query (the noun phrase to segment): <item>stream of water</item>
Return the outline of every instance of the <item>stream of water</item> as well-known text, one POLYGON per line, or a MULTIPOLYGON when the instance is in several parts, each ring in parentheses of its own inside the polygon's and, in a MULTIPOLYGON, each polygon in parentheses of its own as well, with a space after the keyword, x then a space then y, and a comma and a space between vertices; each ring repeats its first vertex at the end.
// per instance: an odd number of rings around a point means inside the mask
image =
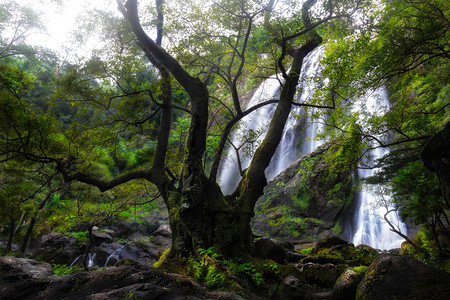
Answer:
MULTIPOLYGON (((370 188, 363 186, 356 195, 356 207, 353 224, 350 229, 350 241, 356 245, 365 244, 377 249, 387 250, 388 249, 399 248, 404 239, 397 234, 390 230, 390 225, 382 218, 390 207, 388 201, 384 204, 380 203, 381 195, 378 195, 374 192, 381 187, 374 185, 370 188)), ((368 112, 375 115, 382 115, 389 109, 389 102, 387 92, 385 88, 381 88, 363 98, 364 106, 357 102, 354 109, 359 110, 363 109, 368 112)), ((395 211, 387 215, 388 220, 398 228, 401 232, 406 233, 406 227, 395 211)), ((384 148, 375 148, 367 154, 374 160, 378 159, 384 156, 388 151, 384 148)), ((358 179, 364 179, 375 174, 378 170, 376 167, 371 169, 358 169, 358 179)), ((384 195, 385 199, 388 199, 389 195, 384 195)), ((380 136, 382 140, 387 138, 380 136)))

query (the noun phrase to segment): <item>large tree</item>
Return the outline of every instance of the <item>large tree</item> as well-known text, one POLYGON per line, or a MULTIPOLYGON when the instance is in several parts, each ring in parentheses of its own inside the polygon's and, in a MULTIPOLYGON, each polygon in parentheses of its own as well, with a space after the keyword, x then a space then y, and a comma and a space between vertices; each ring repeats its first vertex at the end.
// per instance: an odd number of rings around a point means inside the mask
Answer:
MULTIPOLYGON (((342 29, 351 22, 355 12, 370 1, 324 1, 308 0, 299 5, 295 1, 283 3, 275 1, 215 1, 207 2, 185 1, 183 11, 188 8, 187 12, 176 14, 177 4, 157 0, 154 7, 156 39, 152 39, 143 28, 137 0, 117 1, 119 8, 135 38, 137 44, 151 63, 159 70, 159 94, 151 99, 158 109, 141 123, 158 115, 159 131, 156 138, 157 142, 150 167, 124 171, 114 177, 89 173, 89 168, 83 167, 87 160, 77 151, 60 151, 73 155, 64 155, 42 150, 42 139, 37 148, 25 147, 19 138, 16 148, 7 151, 40 162, 53 163, 66 181, 77 181, 98 187, 99 191, 106 191, 132 180, 141 179, 151 182, 157 189, 167 205, 173 238, 171 254, 182 256, 192 254, 198 247, 207 248, 213 246, 221 253, 232 256, 245 256, 253 253, 253 238, 250 223, 256 201, 263 193, 266 182, 264 173, 281 139, 283 129, 290 113, 292 105, 309 106, 331 109, 335 107, 338 95, 333 93, 321 104, 293 103, 304 58, 323 42, 317 30, 337 20, 342 29), (232 195, 224 196, 216 182, 219 167, 229 135, 233 128, 243 117, 264 106, 273 103, 277 105, 263 142, 257 149, 248 168, 242 172, 242 179, 232 195), (264 64, 271 66, 273 71, 281 74, 282 88, 278 98, 244 109, 239 94, 239 86, 245 74, 250 74, 250 69, 268 54, 264 64), (168 154, 174 109, 181 109, 189 114, 190 125, 180 172, 173 172, 168 166, 168 154), (215 116, 208 110, 213 102, 223 105, 230 115, 221 128, 220 138, 208 175, 204 168, 204 158, 210 125, 215 116), (189 107, 181 108, 173 103, 173 87, 175 83, 180 85, 189 97, 189 107), (211 81, 215 78, 223 86, 230 103, 211 93, 211 81), (265 55, 256 52, 257 28, 265 34, 265 55), (178 33, 171 38, 175 44, 163 43, 166 22, 170 24, 168 32, 175 28, 178 33), (275 4, 284 4, 281 8, 275 4)), ((149 91, 143 90, 109 97, 107 108, 113 100, 122 100, 149 91)), ((123 42, 124 32, 119 32, 121 51, 127 46, 123 42)), ((90 102, 100 103, 90 93, 90 102)), ((68 84, 74 86, 74 81, 69 77, 68 84)), ((137 121, 127 125, 139 125, 137 121)))

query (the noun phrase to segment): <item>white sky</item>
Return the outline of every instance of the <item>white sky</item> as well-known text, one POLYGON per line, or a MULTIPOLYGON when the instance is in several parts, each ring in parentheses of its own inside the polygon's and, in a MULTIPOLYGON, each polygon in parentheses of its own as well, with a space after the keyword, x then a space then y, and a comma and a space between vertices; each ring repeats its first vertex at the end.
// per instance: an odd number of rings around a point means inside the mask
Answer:
POLYGON ((35 33, 29 36, 28 41, 32 44, 41 45, 56 51, 58 51, 66 47, 71 48, 71 31, 76 30, 79 25, 77 23, 77 17, 93 9, 113 10, 117 10, 116 0, 15 0, 18 4, 32 7, 40 16, 42 22, 45 26, 45 30, 48 34, 43 34, 35 33))

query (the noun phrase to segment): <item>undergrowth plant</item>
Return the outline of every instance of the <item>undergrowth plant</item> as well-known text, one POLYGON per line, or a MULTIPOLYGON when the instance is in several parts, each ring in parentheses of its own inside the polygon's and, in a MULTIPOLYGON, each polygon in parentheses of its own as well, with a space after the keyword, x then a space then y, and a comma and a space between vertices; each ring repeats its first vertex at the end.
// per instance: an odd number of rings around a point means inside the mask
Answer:
POLYGON ((214 248, 199 249, 196 256, 189 257, 186 261, 186 267, 188 275, 201 282, 210 288, 215 288, 219 290, 232 287, 238 283, 242 286, 259 286, 265 282, 265 274, 270 273, 281 279, 280 269, 277 263, 271 261, 260 264, 246 261, 240 258, 225 259, 220 254, 216 252, 214 248))
POLYGON ((84 270, 82 266, 76 265, 72 266, 68 266, 64 264, 55 264, 51 265, 53 266, 54 275, 58 276, 67 275, 82 271, 84 270))

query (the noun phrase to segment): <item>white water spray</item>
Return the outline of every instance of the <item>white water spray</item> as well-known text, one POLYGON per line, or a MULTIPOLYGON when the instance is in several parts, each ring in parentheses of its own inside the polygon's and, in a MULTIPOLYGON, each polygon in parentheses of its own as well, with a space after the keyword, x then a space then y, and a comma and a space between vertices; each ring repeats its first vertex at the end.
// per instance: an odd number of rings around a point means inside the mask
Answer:
MULTIPOLYGON (((355 216, 354 233, 350 240, 354 245, 365 244, 377 249, 385 250, 388 249, 399 248, 404 239, 397 234, 390 230, 388 223, 382 218, 389 208, 389 200, 384 203, 380 203, 382 195, 377 195, 370 189, 363 186, 359 191, 356 198, 357 204, 355 216)), ((364 98, 365 108, 371 114, 381 115, 385 113, 389 106, 388 98, 386 89, 382 88, 364 98)), ((389 221, 402 231, 401 232, 406 233, 406 226, 400 219, 396 212, 392 212, 387 215, 389 221)), ((376 169, 358 169, 358 178, 363 179, 373 175, 379 170, 376 169)), ((383 148, 375 148, 369 154, 374 159, 378 159, 384 156, 388 151, 383 148)), ((365 109, 360 107, 356 106, 358 110, 365 109)), ((373 186, 375 190, 381 187, 373 186)), ((385 199, 389 199, 387 195, 384 195, 385 199)))
MULTIPOLYGON (((318 130, 318 126, 308 117, 306 122, 310 124, 307 129, 310 131, 301 148, 297 146, 297 142, 301 139, 302 131, 305 121, 300 118, 293 117, 294 115, 299 116, 304 115, 303 109, 297 105, 292 111, 284 129, 282 138, 268 168, 265 170, 266 178, 271 179, 287 168, 290 164, 303 155, 309 153, 322 143, 316 141, 316 134, 318 130)), ((302 92, 296 96, 295 101, 299 103, 306 102, 311 94, 313 89, 311 85, 306 83, 308 78, 311 78, 320 71, 319 58, 323 51, 323 48, 317 48, 306 57, 303 64, 302 69, 299 88, 302 92)), ((239 173, 236 155, 234 149, 229 149, 220 173, 219 182, 225 195, 231 194, 237 186, 241 178, 239 173)), ((256 144, 259 144, 263 139, 268 126, 275 110, 276 105, 271 104, 259 109, 242 119, 240 123, 240 127, 246 129, 250 129, 264 132, 259 137, 256 144)), ((262 83, 252 97, 248 105, 250 107, 267 100, 278 98, 280 91, 280 83, 276 76, 271 76, 262 83)), ((239 144, 239 137, 243 135, 243 130, 237 130, 231 137, 231 142, 238 147, 239 144)), ((251 160, 251 157, 244 157, 242 150, 240 154, 243 169, 247 168, 251 160)))

